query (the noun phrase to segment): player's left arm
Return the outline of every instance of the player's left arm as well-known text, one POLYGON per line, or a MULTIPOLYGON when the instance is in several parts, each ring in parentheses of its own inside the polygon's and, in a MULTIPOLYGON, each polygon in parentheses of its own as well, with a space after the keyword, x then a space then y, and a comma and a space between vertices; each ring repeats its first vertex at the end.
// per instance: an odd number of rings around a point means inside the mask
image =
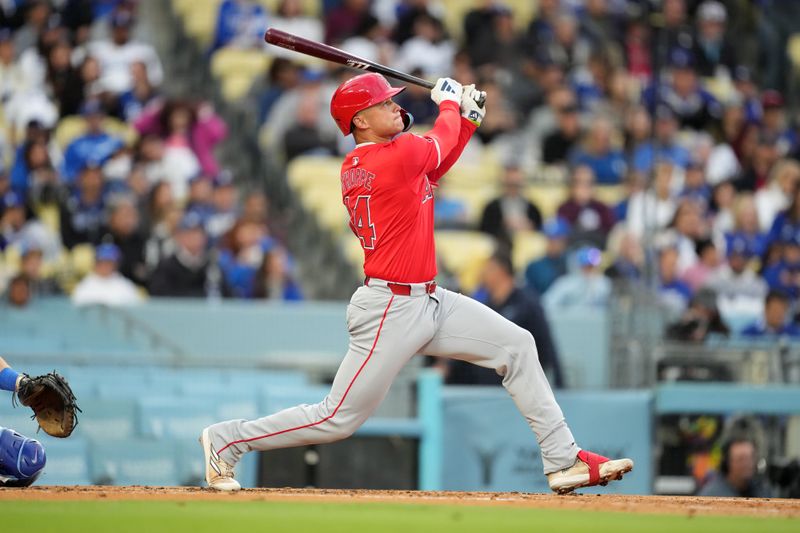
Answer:
POLYGON ((453 166, 460 156, 469 140, 480 125, 485 115, 485 107, 481 107, 476 103, 480 99, 485 100, 485 93, 476 89, 474 84, 464 86, 460 105, 461 115, 461 122, 458 141, 456 145, 438 167, 428 174, 428 178, 431 184, 436 186, 443 175, 453 166))

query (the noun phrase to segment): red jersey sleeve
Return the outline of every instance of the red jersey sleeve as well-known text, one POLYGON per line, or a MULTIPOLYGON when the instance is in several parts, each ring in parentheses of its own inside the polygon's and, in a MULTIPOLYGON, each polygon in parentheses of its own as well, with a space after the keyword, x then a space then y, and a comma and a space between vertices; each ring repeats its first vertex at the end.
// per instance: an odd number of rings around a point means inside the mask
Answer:
POLYGON ((412 178, 417 176, 430 174, 442 165, 459 142, 461 129, 461 121, 460 110, 457 103, 450 101, 445 101, 440 104, 440 113, 432 129, 421 136, 414 134, 400 135, 395 142, 403 158, 403 166, 406 170, 406 175, 412 178))
POLYGON ((433 186, 437 185, 440 178, 453 166, 460 156, 469 140, 478 127, 465 118, 461 116, 461 123, 458 140, 456 145, 438 167, 428 174, 429 181, 433 186))

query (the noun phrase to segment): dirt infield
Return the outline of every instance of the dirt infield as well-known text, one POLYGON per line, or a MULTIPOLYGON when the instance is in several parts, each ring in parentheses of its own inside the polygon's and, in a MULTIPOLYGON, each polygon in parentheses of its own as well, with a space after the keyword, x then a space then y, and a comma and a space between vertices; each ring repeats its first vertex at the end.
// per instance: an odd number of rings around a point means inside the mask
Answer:
POLYGON ((529 508, 629 512, 651 514, 712 515, 728 515, 785 517, 800 518, 800 500, 770 499, 737 499, 659 496, 589 495, 560 496, 548 494, 398 491, 294 489, 249 489, 236 493, 221 493, 207 489, 188 487, 144 487, 140 486, 122 487, 90 486, 60 487, 36 486, 25 489, 0 489, 0 502, 7 500, 153 500, 176 501, 198 500, 237 501, 299 501, 368 503, 372 502, 389 503, 512 506, 529 508))

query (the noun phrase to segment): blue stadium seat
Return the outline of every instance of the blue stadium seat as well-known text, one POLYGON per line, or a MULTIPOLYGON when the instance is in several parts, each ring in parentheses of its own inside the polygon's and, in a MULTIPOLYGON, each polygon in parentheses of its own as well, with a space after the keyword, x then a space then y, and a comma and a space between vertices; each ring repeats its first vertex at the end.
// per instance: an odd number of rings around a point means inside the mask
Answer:
POLYGON ((89 470, 89 464, 88 441, 74 436, 68 439, 57 439, 51 438, 43 439, 47 458, 45 469, 37 483, 48 485, 86 485, 92 483, 89 470))
POLYGON ((136 400, 120 398, 106 399, 89 401, 78 403, 83 412, 79 414, 79 423, 76 429, 76 433, 95 439, 125 439, 133 437, 136 433, 137 407, 136 400))
POLYGON ((110 441, 105 440, 93 440, 90 447, 91 453, 91 477, 94 483, 112 485, 140 485, 173 486, 180 484, 179 471, 177 464, 177 450, 174 442, 137 439, 127 439, 110 441))
POLYGON ((140 435, 148 437, 160 439, 168 437, 181 438, 197 438, 203 428, 221 420, 216 400, 222 398, 206 397, 154 396, 139 398, 139 416, 138 425, 140 435))

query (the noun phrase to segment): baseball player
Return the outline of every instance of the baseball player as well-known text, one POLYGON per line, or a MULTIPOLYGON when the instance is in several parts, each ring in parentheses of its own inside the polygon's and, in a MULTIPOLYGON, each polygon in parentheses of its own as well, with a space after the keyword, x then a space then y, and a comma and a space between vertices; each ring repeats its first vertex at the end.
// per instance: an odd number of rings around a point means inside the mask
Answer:
MULTIPOLYGON (((42 445, 36 440, 28 438, 11 429, 0 426, 0 487, 26 487, 32 484, 43 471, 46 461, 45 451, 42 445)), ((0 389, 9 391, 13 393, 17 391, 24 377, 25 376, 14 371, 1 356, 0 359, 0 389)))
POLYGON ((255 420, 229 420, 204 428, 200 440, 205 455, 206 481, 211 488, 230 492, 241 488, 234 476, 234 467, 244 453, 336 441, 350 436, 380 404, 398 372, 416 354, 454 358, 494 369, 536 435, 551 490, 561 493, 618 479, 634 467, 630 459, 612 460, 578 448, 542 370, 532 335, 473 299, 441 288, 433 280, 437 273, 434 246, 434 190, 442 176, 454 164, 486 113, 476 102, 483 94, 472 85, 464 87, 451 78, 440 78, 430 94, 440 111, 433 128, 423 135, 407 134, 413 118, 391 99, 404 89, 392 87, 380 74, 368 73, 349 79, 333 93, 330 113, 344 135, 354 134, 357 147, 345 157, 341 170, 342 199, 350 217, 350 227, 364 250, 365 283, 353 295, 345 313, 350 337, 348 350, 336 374, 330 393, 319 404, 298 406, 255 420))

